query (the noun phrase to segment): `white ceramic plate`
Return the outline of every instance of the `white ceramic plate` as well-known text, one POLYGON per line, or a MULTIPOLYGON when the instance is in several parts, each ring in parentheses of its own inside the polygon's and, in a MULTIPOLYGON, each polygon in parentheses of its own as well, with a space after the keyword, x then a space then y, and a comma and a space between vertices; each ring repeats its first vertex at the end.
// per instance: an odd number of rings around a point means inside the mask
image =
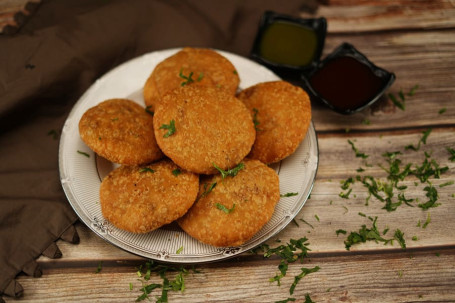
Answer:
MULTIPOLYGON (((150 73, 158 63, 178 51, 178 48, 149 53, 131 60, 115 68, 96 81, 78 101, 73 108, 64 125, 60 142, 59 157, 60 177, 63 188, 70 203, 80 219, 99 236, 108 242, 132 253, 148 258, 163 261, 179 263, 190 263, 214 261, 234 256, 249 250, 262 243, 282 230, 299 212, 308 198, 312 189, 318 166, 318 148, 316 134, 312 122, 304 140, 295 153, 281 162, 272 166, 279 175, 281 193, 299 193, 295 196, 281 198, 271 219, 252 239, 238 247, 214 247, 200 242, 190 237, 174 223, 146 234, 135 234, 118 229, 103 218, 99 200, 99 189, 102 178, 115 168, 115 165, 98 156, 86 146, 79 136, 78 123, 84 111, 109 98, 129 98, 144 106, 142 87, 150 73), (87 153, 88 158, 79 152, 87 153)), ((261 82, 279 80, 276 75, 264 67, 243 57, 222 51, 218 51, 233 63, 241 79, 240 90, 261 82)))

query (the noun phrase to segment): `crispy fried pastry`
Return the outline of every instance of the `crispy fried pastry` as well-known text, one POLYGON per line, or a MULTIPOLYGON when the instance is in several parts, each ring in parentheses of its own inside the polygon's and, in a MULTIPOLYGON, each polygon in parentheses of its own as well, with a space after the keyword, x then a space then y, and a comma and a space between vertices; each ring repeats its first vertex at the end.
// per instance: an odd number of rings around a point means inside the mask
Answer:
POLYGON ((180 51, 159 63, 155 68, 147 80, 144 86, 144 100, 146 105, 153 109, 160 101, 162 96, 169 91, 182 86, 188 86, 192 85, 224 88, 233 95, 235 94, 240 80, 235 68, 231 62, 223 56, 215 51, 210 49, 196 48, 185 47, 180 51))
POLYGON ((249 240, 271 219, 276 204, 280 198, 278 176, 274 170, 257 160, 244 159, 244 168, 238 171, 235 177, 228 176, 223 179, 220 174, 201 179, 198 199, 190 209, 178 222, 182 229, 193 237, 202 242, 216 246, 238 246, 249 240))
POLYGON ((308 94, 301 88, 284 81, 276 81, 272 82, 266 82, 257 84, 242 91, 238 97, 247 107, 250 111, 257 131, 256 139, 251 152, 248 157, 259 160, 267 164, 274 163, 279 161, 294 153, 306 134, 311 121, 311 106, 308 94))
POLYGON ((223 169, 231 168, 239 163, 250 151, 255 138, 255 133, 254 125, 249 112, 243 103, 231 94, 222 89, 208 87, 190 86, 179 88, 170 92, 163 97, 162 102, 155 110, 154 119, 154 129, 157 142, 163 153, 174 161, 178 166, 198 174, 213 174, 217 172, 213 164, 223 169))
POLYGON ((100 200, 102 213, 105 218, 118 228, 135 233, 144 233, 154 230, 179 218, 191 207, 195 200, 198 192, 199 179, 197 175, 179 169, 175 164, 168 160, 163 160, 147 166, 120 166, 103 179, 100 189, 100 200))
POLYGON ((87 110, 83 115, 79 122, 79 130, 82 140, 96 153, 112 162, 127 165, 136 165, 148 163, 160 159, 163 155, 156 142, 153 129, 153 117, 145 111, 143 107, 128 99, 109 99, 87 110))

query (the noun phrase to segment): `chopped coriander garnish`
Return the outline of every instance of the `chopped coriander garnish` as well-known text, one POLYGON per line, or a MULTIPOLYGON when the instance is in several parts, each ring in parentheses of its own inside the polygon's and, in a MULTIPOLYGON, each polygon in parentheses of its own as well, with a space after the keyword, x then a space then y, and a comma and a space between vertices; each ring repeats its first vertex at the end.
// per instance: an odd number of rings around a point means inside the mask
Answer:
POLYGON ((234 75, 238 75, 238 74, 237 70, 235 70, 233 71, 234 75))
POLYGON ((213 166, 221 173, 223 179, 228 176, 235 177, 241 169, 243 169, 245 166, 243 162, 240 162, 236 167, 226 170, 224 170, 219 167, 215 164, 213 162, 213 166))
POLYGON ((336 233, 337 237, 340 233, 342 234, 346 234, 347 232, 347 231, 342 229, 338 229, 337 231, 336 229, 336 233))
POLYGON ((366 125, 370 125, 371 123, 369 119, 365 118, 366 119, 362 120, 362 124, 366 125))
POLYGON ((78 153, 88 158, 90 158, 90 155, 87 153, 77 150, 77 154, 78 153))
POLYGON ((309 294, 307 294, 309 293, 305 294, 305 301, 302 303, 315 303, 314 300, 313 302, 309 294))
POLYGON ((174 169, 172 172, 173 175, 176 176, 180 175, 181 174, 181 170, 177 168, 178 169, 174 169))
POLYGON ((419 85, 414 85, 416 86, 413 86, 410 90, 407 95, 409 96, 413 96, 415 93, 415 92, 419 87, 419 85))
POLYGON ((404 233, 401 230, 397 229, 396 230, 394 236, 394 237, 398 242, 404 251, 406 249, 406 245, 404 237, 404 233))
POLYGON ((257 118, 258 113, 258 109, 254 108, 253 109, 253 119, 254 127, 256 131, 260 131, 262 130, 258 128, 258 126, 260 123, 257 118))
POLYGON ((417 146, 411 145, 413 144, 405 146, 406 151, 407 150, 410 149, 416 151, 418 151, 420 149, 421 145, 421 143, 426 144, 426 141, 432 130, 430 127, 429 129, 423 132, 422 131, 423 135, 418 142, 417 146))
POLYGON ((227 214, 229 214, 234 211, 235 207, 235 202, 232 207, 231 209, 230 207, 230 209, 219 203, 215 203, 215 206, 220 210, 227 214))
POLYGON ((447 151, 450 153, 450 157, 448 158, 451 162, 455 162, 455 149, 448 147, 446 147, 447 151))
POLYGON ((353 151, 355 152, 355 156, 364 159, 369 158, 367 157, 369 156, 364 153, 360 153, 354 144, 355 143, 350 140, 348 140, 348 142, 351 146, 353 151))
POLYGON ((174 134, 176 130, 175 125, 175 120, 172 119, 168 125, 166 124, 161 125, 160 128, 160 129, 164 129, 169 130, 162 136, 165 138, 166 138, 174 134))
POLYGON ((413 236, 412 239, 414 241, 418 241, 418 237, 417 236, 413 236))
POLYGON ((314 228, 311 224, 304 220, 305 219, 300 218, 299 220, 311 227, 313 230, 314 228))
POLYGON ((201 196, 198 197, 198 200, 206 196, 207 195, 216 187, 217 183, 218 182, 213 182, 209 187, 207 182, 206 184, 205 182, 204 187, 204 191, 201 195, 201 196))
POLYGON ((317 214, 314 215, 314 216, 319 223, 320 221, 320 220, 317 214))
POLYGON ((349 196, 352 191, 352 188, 351 188, 346 192, 340 192, 339 197, 346 199, 349 199, 349 196))
POLYGON ((185 80, 186 81, 181 82, 181 85, 182 87, 195 81, 192 79, 193 73, 194 72, 190 72, 188 76, 183 75, 183 68, 181 68, 179 73, 179 77, 185 80))
POLYGON ((294 277, 294 281, 289 290, 291 295, 292 295, 295 289, 295 288, 301 279, 305 276, 311 273, 313 273, 319 271, 320 267, 319 266, 315 266, 315 267, 310 269, 306 268, 301 268, 301 273, 298 275, 294 277))
POLYGON ((96 268, 95 273, 97 273, 101 272, 102 268, 103 261, 101 261, 98 263, 97 270, 96 268))
POLYGON ((130 281, 129 286, 130 291, 133 290, 133 285, 130 281))
POLYGON ((203 79, 204 75, 203 71, 202 73, 201 71, 196 81, 199 82, 203 79))
POLYGON ((438 113, 441 114, 442 114, 446 112, 447 108, 443 107, 445 108, 441 108, 438 113))
POLYGON ((139 169, 139 172, 142 173, 148 172, 153 173, 156 171, 148 167, 143 167, 139 169))
POLYGON ((388 96, 395 106, 404 111, 405 109, 405 102, 402 102, 398 101, 394 94, 390 93, 389 92, 388 96))
POLYGON ((154 111, 151 110, 152 106, 150 105, 151 106, 146 106, 145 111, 146 112, 152 116, 154 116, 154 111))
POLYGON ((280 194, 280 197, 288 197, 297 196, 298 194, 298 192, 289 192, 285 194, 280 194))
POLYGON ((120 119, 117 117, 113 118, 112 117, 111 121, 117 121, 120 119))
POLYGON ((422 226, 423 229, 425 229, 431 221, 431 217, 429 212, 427 215, 427 219, 426 220, 422 226))
POLYGON ((183 250, 183 246, 181 246, 176 252, 176 254, 180 254, 183 250))
POLYGON ((455 181, 452 180, 448 181, 444 183, 439 185, 440 188, 447 186, 452 185, 455 183, 453 182, 455 181))
POLYGON ((298 227, 300 227, 298 223, 295 218, 291 220, 293 221, 292 222, 298 227))
POLYGON ((436 188, 431 185, 424 187, 424 191, 428 192, 426 194, 426 195, 429 199, 428 201, 424 203, 418 204, 419 207, 425 210, 430 209, 428 208, 436 207, 440 205, 440 203, 436 203, 436 202, 438 199, 438 193, 436 189, 436 188))

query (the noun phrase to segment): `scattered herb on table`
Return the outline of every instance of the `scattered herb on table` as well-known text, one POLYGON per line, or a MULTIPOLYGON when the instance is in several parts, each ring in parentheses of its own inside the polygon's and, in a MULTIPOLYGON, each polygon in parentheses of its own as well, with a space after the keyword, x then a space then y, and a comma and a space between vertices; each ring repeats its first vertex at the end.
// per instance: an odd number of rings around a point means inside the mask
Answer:
POLYGON ((438 113, 441 114, 442 114, 446 112, 447 108, 443 107, 445 108, 441 108, 438 113))
POLYGON ((451 162, 455 162, 455 149, 448 147, 446 147, 447 151, 450 153, 450 157, 448 158, 451 162))
POLYGON ((310 269, 306 268, 301 268, 301 273, 298 275, 294 277, 294 281, 291 286, 289 291, 290 291, 291 296, 294 292, 295 288, 301 279, 305 276, 311 273, 313 273, 319 271, 320 267, 319 266, 315 266, 315 267, 310 269))
POLYGON ((418 151, 420 148, 422 143, 425 144, 426 144, 426 141, 432 130, 431 128, 430 128, 425 131, 423 131, 423 135, 420 139, 417 144, 417 146, 412 145, 412 144, 405 146, 405 150, 411 150, 418 151))
POLYGON ((164 124, 160 126, 160 129, 164 129, 169 130, 162 136, 165 138, 167 138, 172 135, 176 132, 175 124, 175 120, 172 119, 169 124, 164 124))
POLYGON ((97 270, 96 268, 95 273, 97 273, 101 272, 103 263, 103 261, 101 261, 98 263, 97 270))
POLYGON ((182 245, 176 252, 176 254, 180 254, 183 250, 184 248, 182 245))
POLYGON ((349 140, 348 141, 348 142, 351 146, 353 151, 355 152, 355 156, 364 159, 369 158, 367 157, 369 156, 364 153, 359 152, 359 151, 355 145, 353 141, 349 140))

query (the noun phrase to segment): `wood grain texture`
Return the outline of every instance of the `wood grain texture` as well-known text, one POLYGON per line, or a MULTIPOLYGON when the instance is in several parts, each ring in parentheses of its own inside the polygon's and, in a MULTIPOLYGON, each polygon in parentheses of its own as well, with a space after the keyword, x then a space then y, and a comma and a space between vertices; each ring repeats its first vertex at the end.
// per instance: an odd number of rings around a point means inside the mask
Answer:
MULTIPOLYGON (((276 274, 279 261, 275 259, 264 261, 261 256, 252 257, 247 262, 235 260, 198 266, 201 273, 189 274, 185 279, 186 288, 184 293, 170 291, 169 302, 273 302, 291 297, 298 298, 297 302, 303 302, 305 294, 309 294, 314 302, 448 302, 455 297, 455 252, 451 250, 430 250, 430 251, 410 253, 405 252, 347 256, 336 256, 312 255, 303 264, 295 263, 290 265, 287 274, 282 280, 281 287, 268 281, 276 274), (289 295, 289 289, 301 267, 310 268, 319 266, 320 270, 304 277, 297 286, 293 295, 289 295)), ((133 302, 141 293, 138 289, 142 286, 136 274, 136 265, 115 266, 103 265, 101 272, 95 274, 96 266, 71 268, 44 268, 44 275, 40 278, 20 277, 19 282, 28 290, 20 302, 133 302), (129 283, 133 283, 133 290, 129 289, 129 283)), ((160 278, 152 276, 151 283, 162 283, 160 278)), ((155 295, 160 295, 156 289, 151 295, 152 303, 155 295)))

